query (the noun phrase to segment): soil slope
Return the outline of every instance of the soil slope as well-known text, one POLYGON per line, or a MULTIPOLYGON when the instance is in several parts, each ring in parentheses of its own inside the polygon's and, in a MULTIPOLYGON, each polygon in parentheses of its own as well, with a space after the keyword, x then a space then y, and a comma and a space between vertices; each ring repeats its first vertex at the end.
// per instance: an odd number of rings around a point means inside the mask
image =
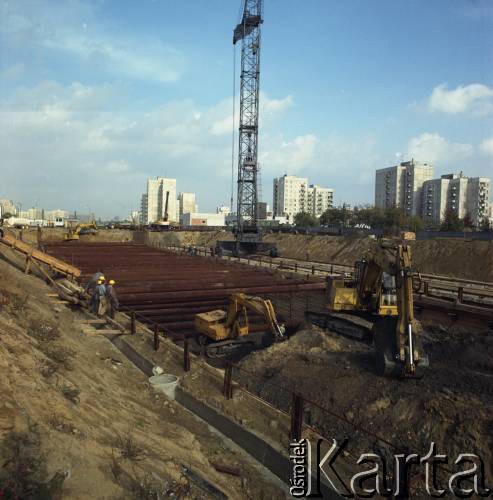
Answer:
POLYGON ((362 344, 314 327, 298 333, 288 341, 251 354, 240 363, 243 368, 264 378, 252 384, 252 377, 238 375, 251 390, 280 408, 289 409, 294 388, 315 404, 339 415, 351 423, 346 423, 307 402, 304 419, 328 437, 340 440, 350 437, 350 448, 358 454, 372 451, 384 456, 395 453, 389 446, 364 433, 358 431, 358 427, 371 431, 401 449, 407 448, 416 453, 426 454, 433 440, 437 445, 439 452, 449 455, 452 464, 460 453, 477 453, 485 462, 489 485, 493 484, 493 333, 473 334, 459 330, 446 332, 438 328, 427 327, 425 335, 425 347, 430 357, 431 372, 421 380, 397 380, 378 377, 373 370, 373 360, 370 348, 362 344))
POLYGON ((104 337, 86 335, 81 314, 54 302, 47 285, 34 276, 27 276, 0 260, 0 292, 9 303, 0 307, 0 470, 0 498, 14 493, 20 498, 155 498, 173 495, 180 498, 213 498, 184 473, 184 467, 207 479, 231 498, 284 498, 283 493, 259 472, 256 465, 242 453, 234 451, 205 425, 179 406, 151 389, 145 376, 139 371, 104 337), (210 462, 235 466, 241 470, 241 478, 216 472, 210 462))

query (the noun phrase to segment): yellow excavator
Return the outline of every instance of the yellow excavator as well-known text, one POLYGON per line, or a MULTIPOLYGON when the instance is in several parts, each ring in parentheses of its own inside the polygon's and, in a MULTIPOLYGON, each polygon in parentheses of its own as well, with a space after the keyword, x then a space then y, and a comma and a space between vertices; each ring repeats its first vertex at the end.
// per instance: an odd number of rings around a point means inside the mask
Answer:
POLYGON ((236 293, 231 296, 228 311, 218 310, 195 314, 195 327, 200 334, 199 341, 205 348, 205 354, 209 357, 223 357, 252 341, 247 338, 251 333, 251 329, 248 317, 248 311, 261 315, 267 322, 268 328, 275 341, 281 341, 285 339, 285 326, 279 323, 273 306, 270 300, 250 296, 243 293, 236 293))
POLYGON ((414 315, 413 292, 420 284, 420 274, 412 267, 411 246, 390 240, 380 240, 369 249, 361 260, 356 262, 354 276, 329 278, 327 291, 329 299, 328 312, 307 312, 308 319, 321 326, 359 340, 369 340, 374 344, 376 369, 380 375, 398 377, 422 377, 429 365, 428 358, 423 350, 421 340, 422 327, 414 315))
POLYGON ((75 228, 69 226, 67 233, 65 233, 64 238, 65 241, 70 241, 79 240, 80 234, 82 230, 92 230, 97 233, 98 228, 95 220, 90 223, 81 223, 77 224, 75 228))

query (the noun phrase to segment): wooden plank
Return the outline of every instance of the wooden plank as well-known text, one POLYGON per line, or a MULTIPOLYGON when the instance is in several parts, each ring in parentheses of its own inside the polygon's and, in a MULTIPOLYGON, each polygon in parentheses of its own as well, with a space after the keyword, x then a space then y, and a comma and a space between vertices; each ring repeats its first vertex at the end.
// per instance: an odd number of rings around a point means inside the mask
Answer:
POLYGON ((47 254, 36 249, 30 245, 21 241, 14 237, 6 233, 0 240, 1 242, 18 251, 36 260, 47 264, 59 272, 79 278, 81 274, 81 270, 47 254))
POLYGON ((121 334, 121 330, 107 329, 83 329, 82 332, 90 336, 97 336, 109 334, 121 334))

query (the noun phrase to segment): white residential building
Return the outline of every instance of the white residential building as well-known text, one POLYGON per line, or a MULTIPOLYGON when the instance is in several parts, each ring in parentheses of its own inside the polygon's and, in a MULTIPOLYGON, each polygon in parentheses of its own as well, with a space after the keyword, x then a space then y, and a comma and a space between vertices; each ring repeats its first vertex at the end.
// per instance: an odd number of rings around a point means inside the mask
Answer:
POLYGON ((2 214, 6 214, 17 215, 17 209, 14 202, 12 200, 6 199, 0 199, 0 203, 1 211, 2 214))
POLYGON ((420 215, 422 204, 422 190, 424 182, 433 178, 433 166, 426 163, 415 162, 413 158, 411 161, 404 162, 396 166, 380 169, 376 171, 375 185, 375 206, 384 209, 386 208, 399 207, 403 208, 407 215, 420 215))
POLYGON ((44 219, 50 222, 53 222, 58 219, 66 220, 70 218, 70 214, 69 211, 59 209, 56 209, 52 210, 45 210, 44 213, 44 219))
POLYGON ((147 194, 145 193, 141 195, 141 200, 140 219, 140 223, 143 224, 147 224, 147 194))
POLYGON ((188 213, 198 212, 198 207, 196 203, 196 197, 195 193, 183 192, 179 194, 178 201, 179 214, 178 219, 179 221, 183 214, 188 213))
POLYGON ((231 212, 231 211, 230 207, 223 205, 216 208, 216 213, 219 214, 223 214, 226 216, 230 214, 231 212))
POLYGON ((166 199, 168 199, 168 219, 171 223, 177 221, 176 213, 177 215, 176 179, 171 179, 159 177, 147 181, 147 192, 142 199, 142 219, 144 224, 150 224, 161 220, 165 217, 166 205, 166 199))
POLYGON ((334 190, 330 188, 324 188, 317 185, 310 185, 307 190, 307 207, 306 211, 310 213, 316 217, 320 217, 325 211, 333 206, 333 196, 334 190))
POLYGON ((44 215, 44 209, 40 208, 33 207, 26 210, 20 211, 19 212, 18 216, 22 218, 24 218, 32 220, 42 220, 45 218, 44 215))
POLYGON ((308 180, 307 178, 302 178, 290 175, 286 175, 274 179, 273 184, 273 210, 275 216, 285 216, 289 222, 293 222, 294 216, 298 213, 306 211, 308 180))
POLYGON ((451 209, 461 220, 468 215, 475 226, 479 226, 488 215, 489 205, 489 191, 490 179, 481 177, 469 178, 461 174, 451 174, 443 175, 438 179, 432 179, 423 183, 422 217, 425 222, 429 224, 438 225, 443 221, 447 210, 451 209))
POLYGON ((273 186, 273 211, 274 217, 280 216, 285 218, 292 224, 295 215, 301 212, 306 212, 318 217, 326 210, 333 205, 333 200, 334 190, 316 185, 308 185, 308 178, 303 178, 290 175, 286 175, 274 179, 273 186))

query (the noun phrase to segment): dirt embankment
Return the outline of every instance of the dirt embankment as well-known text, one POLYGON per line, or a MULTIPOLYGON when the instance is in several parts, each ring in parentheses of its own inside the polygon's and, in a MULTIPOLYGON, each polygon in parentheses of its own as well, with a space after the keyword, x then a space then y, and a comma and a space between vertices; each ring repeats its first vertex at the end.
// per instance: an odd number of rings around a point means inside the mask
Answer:
MULTIPOLYGON (((467 279, 486 281, 493 281, 493 242, 481 241, 471 241, 456 239, 437 239, 431 240, 411 242, 416 267, 424 273, 447 275, 467 279)), ((353 238, 334 236, 317 236, 286 234, 269 234, 264 238, 268 241, 276 242, 281 256, 286 258, 307 259, 314 261, 351 265, 360 258, 368 248, 372 241, 367 238, 353 238)), ((232 239, 231 233, 219 232, 208 233, 189 232, 150 233, 150 241, 161 241, 166 244, 179 245, 213 246, 218 239, 232 239)))
MULTIPOLYGON (((493 242, 483 241, 470 241, 453 238, 410 242, 412 247, 415 265, 422 273, 439 274, 468 279, 493 282, 493 242)), ((286 234, 267 234, 264 239, 277 243, 281 257, 349 265, 353 265, 356 260, 360 259, 371 243, 370 239, 366 238, 286 234)), ((229 240, 233 238, 232 233, 224 231, 202 232, 172 231, 168 232, 148 232, 149 243, 162 243, 166 245, 173 245, 209 247, 214 246, 218 240, 229 240)), ((84 235, 79 238, 81 242, 107 241, 112 242, 127 242, 133 240, 133 231, 116 230, 100 230, 97 235, 84 235)), ((64 229, 43 229, 43 240, 49 242, 63 240, 64 229)), ((23 230, 24 241, 35 243, 37 238, 36 230, 23 230)))
POLYGON ((144 375, 139 371, 106 339, 100 336, 88 336, 82 323, 83 315, 53 301, 47 294, 52 290, 37 277, 27 276, 0 260, 0 298, 7 298, 9 303, 0 307, 0 498, 68 498, 72 499, 101 498, 163 498, 171 495, 180 498, 212 498, 184 471, 184 467, 207 479, 231 498, 283 498, 282 492, 259 473, 254 463, 243 454, 232 450, 219 436, 178 405, 153 391, 144 375), (241 477, 234 477, 216 472, 212 462, 235 466, 241 470, 241 477))
MULTIPOLYGON (((305 420, 321 430, 326 437, 339 439, 350 438, 350 448, 358 453, 374 451, 385 457, 394 453, 388 446, 357 430, 358 426, 377 434, 402 449, 406 448, 417 453, 426 454, 432 441, 438 445, 438 452, 448 454, 451 466, 460 453, 475 453, 483 459, 487 470, 489 485, 493 483, 493 351, 493 337, 490 331, 474 335, 458 329, 446 332, 436 327, 427 327, 425 335, 425 348, 430 358, 431 371, 421 380, 410 379, 400 380, 379 377, 374 373, 371 349, 359 343, 314 327, 298 333, 288 341, 251 354, 240 363, 243 368, 264 377, 264 382, 249 386, 251 390, 281 408, 290 408, 291 393, 278 387, 294 388, 318 405, 343 417, 355 425, 350 425, 324 412, 310 404, 306 405, 305 420)), ((245 384, 252 380, 245 376, 245 384)))

